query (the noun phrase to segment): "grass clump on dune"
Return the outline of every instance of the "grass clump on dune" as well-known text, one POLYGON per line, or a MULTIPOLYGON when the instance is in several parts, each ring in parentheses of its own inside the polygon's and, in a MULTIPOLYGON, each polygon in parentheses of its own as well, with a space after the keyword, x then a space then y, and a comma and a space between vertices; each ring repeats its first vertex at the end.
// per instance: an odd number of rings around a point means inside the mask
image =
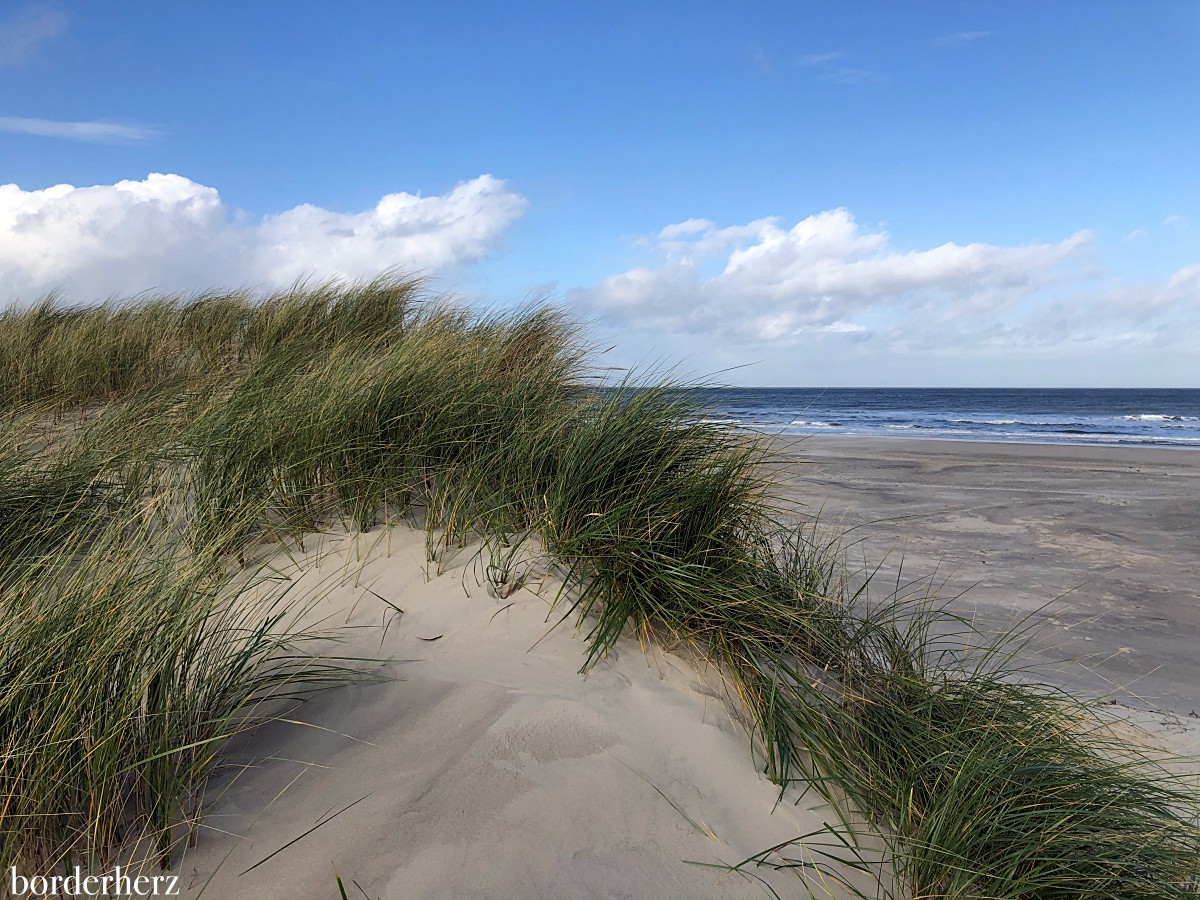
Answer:
POLYGON ((1077 702, 1047 689, 1005 682, 992 673, 960 678, 880 679, 859 718, 852 792, 873 804, 873 812, 909 846, 900 868, 914 896, 1071 897, 1113 897, 1195 896, 1197 889, 1198 834, 1194 820, 1171 781, 1150 776, 1147 767, 1114 742, 1077 702))
POLYGON ((331 675, 326 663, 282 650, 308 634, 281 622, 293 608, 263 609, 239 587, 235 562, 257 542, 295 541, 334 518, 365 528, 407 510, 424 519, 433 557, 476 538, 502 556, 525 536, 535 537, 566 574, 562 613, 585 623, 590 667, 623 635, 685 644, 727 674, 754 724, 758 760, 777 784, 816 787, 854 826, 881 834, 893 857, 880 877, 892 894, 913 897, 1195 897, 1200 870, 1194 796, 1144 760, 1118 752, 1092 714, 1067 696, 1019 682, 1003 663, 972 667, 930 637, 939 614, 849 588, 835 548, 808 531, 782 527, 790 511, 771 497, 767 445, 706 422, 692 394, 665 383, 628 381, 606 389, 590 386, 586 349, 571 321, 550 308, 481 315, 429 297, 411 279, 387 278, 364 284, 301 287, 259 300, 232 293, 72 310, 53 304, 0 314, 0 396, 24 412, 10 421, 0 463, 0 594, 5 682, 0 718, 5 743, 0 839, 10 854, 60 862, 72 853, 102 859, 112 845, 140 828, 167 862, 179 823, 192 827, 213 756, 256 698, 331 675), (53 742, 35 745, 23 723, 30 715, 53 742))
POLYGON ((141 852, 166 863, 179 839, 196 827, 205 783, 222 741, 253 723, 252 706, 266 698, 297 694, 314 681, 339 677, 338 667, 305 654, 299 646, 318 636, 297 625, 301 598, 255 596, 251 580, 236 577, 212 549, 189 552, 175 536, 116 518, 97 533, 66 540, 36 557, 0 563, 0 840, 7 860, 38 873, 76 864, 107 869, 115 848, 143 845, 141 852))
MULTIPOLYGON (((1028 683, 1004 648, 1009 639, 1001 636, 974 661, 930 635, 929 626, 951 617, 927 606, 894 601, 846 619, 850 663, 842 669, 785 666, 770 678, 771 705, 784 746, 802 749, 800 782, 810 784, 841 809, 849 831, 876 833, 889 849, 886 869, 867 852, 854 861, 890 875, 890 896, 918 898, 1140 898, 1193 897, 1200 893, 1200 836, 1194 780, 1171 775, 1142 752, 1122 741, 1098 709, 1048 685, 1028 683)), ((790 865, 779 851, 759 862, 790 865)))

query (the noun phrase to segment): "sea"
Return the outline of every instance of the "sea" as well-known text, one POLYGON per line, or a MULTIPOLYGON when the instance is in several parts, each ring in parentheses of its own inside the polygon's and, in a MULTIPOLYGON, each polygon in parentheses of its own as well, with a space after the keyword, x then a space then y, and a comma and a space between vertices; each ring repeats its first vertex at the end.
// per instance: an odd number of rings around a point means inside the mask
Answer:
POLYGON ((748 388, 695 388, 703 401, 709 421, 776 434, 793 435, 825 434, 891 436, 932 439, 1051 444, 1105 445, 1145 445, 1200 449, 1200 389, 998 389, 974 388, 748 388))

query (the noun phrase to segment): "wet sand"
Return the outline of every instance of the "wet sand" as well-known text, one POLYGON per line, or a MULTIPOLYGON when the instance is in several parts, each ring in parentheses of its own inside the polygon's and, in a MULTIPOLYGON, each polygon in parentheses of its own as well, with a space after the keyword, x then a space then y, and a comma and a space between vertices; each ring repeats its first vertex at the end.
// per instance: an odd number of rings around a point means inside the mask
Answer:
POLYGON ((817 436, 805 439, 778 439, 777 445, 791 464, 781 481, 785 491, 828 524, 850 526, 854 560, 883 564, 875 583, 895 588, 898 568, 904 582, 930 575, 955 608, 971 613, 983 629, 994 630, 1028 615, 1041 624, 1035 658, 1066 686, 1111 696, 1142 708, 1168 711, 1195 724, 1200 713, 1200 451, 1149 448, 1123 448, 817 436))

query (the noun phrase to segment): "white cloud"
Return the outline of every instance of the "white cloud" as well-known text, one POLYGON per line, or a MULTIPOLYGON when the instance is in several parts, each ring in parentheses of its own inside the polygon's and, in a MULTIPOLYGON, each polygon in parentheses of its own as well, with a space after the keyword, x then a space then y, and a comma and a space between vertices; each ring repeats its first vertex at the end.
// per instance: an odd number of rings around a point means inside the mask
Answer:
POLYGON ((62 185, 27 192, 16 185, 0 185, 0 301, 28 302, 52 290, 61 290, 68 299, 82 301, 149 290, 192 291, 224 286, 282 287, 302 277, 371 277, 388 268, 427 272, 480 258, 494 247, 509 224, 522 214, 526 200, 489 174, 459 184, 446 194, 424 197, 398 192, 383 197, 372 209, 357 213, 339 213, 306 204, 256 221, 227 207, 215 189, 174 174, 151 174, 144 180, 89 187, 62 185))
POLYGON ((43 4, 33 4, 22 8, 6 20, 0 23, 0 67, 12 67, 21 65, 30 59, 43 44, 59 36, 69 24, 69 17, 57 8, 43 4))
POLYGON ((157 131, 148 128, 96 121, 65 121, 34 118, 0 116, 0 131, 66 139, 87 142, 116 143, 145 141, 157 136, 157 131))
MULTIPOLYGON (((1200 264, 1179 270, 1160 283, 1126 283, 1113 280, 1088 289, 1077 288, 1068 295, 1019 310, 1018 314, 1001 318, 979 317, 960 322, 930 322, 915 318, 892 323, 880 341, 888 350, 932 356, 1006 360, 1018 367, 1024 362, 1090 358, 1094 364, 1140 352, 1162 355, 1162 361, 1170 358, 1169 353, 1184 353, 1196 359, 1195 335, 1200 329, 1200 264)), ((1171 381, 1184 373, 1180 368, 1171 381)))
POLYGON ((776 218, 760 219, 743 226, 720 228, 707 220, 695 219, 666 227, 650 242, 658 262, 612 276, 593 288, 571 292, 573 302, 617 328, 648 333, 701 334, 749 345, 787 344, 814 332, 862 338, 878 326, 878 318, 918 310, 927 322, 949 322, 995 316, 1066 276, 1064 269, 1091 242, 1091 235, 1083 231, 1058 243, 1006 247, 977 243, 949 243, 923 250, 901 251, 893 248, 887 232, 862 229, 846 209, 836 209, 813 215, 786 229, 776 218))
POLYGON ((1075 290, 1070 295, 1046 303, 997 330, 991 342, 995 350, 1038 348, 1050 353, 1082 348, 1122 353, 1140 344, 1162 348, 1190 346, 1195 351, 1195 337, 1200 323, 1200 263, 1180 269, 1161 282, 1128 283, 1112 280, 1089 290, 1075 290))

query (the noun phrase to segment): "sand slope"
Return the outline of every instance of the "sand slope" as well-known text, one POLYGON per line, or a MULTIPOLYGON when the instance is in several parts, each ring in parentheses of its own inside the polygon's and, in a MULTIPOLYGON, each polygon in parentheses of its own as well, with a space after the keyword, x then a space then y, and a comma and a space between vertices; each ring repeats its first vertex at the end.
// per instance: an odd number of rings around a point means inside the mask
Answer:
MULTIPOLYGON (((498 601, 477 584, 465 552, 445 575, 426 580, 423 535, 397 527, 358 537, 328 536, 294 567, 283 555, 273 562, 299 575, 297 589, 334 585, 319 607, 331 624, 361 625, 339 654, 395 658, 379 671, 395 680, 333 689, 310 701, 296 716, 310 725, 274 724, 229 748, 229 762, 250 767, 225 769, 210 785, 210 808, 197 842, 178 866, 186 895, 218 898, 336 898, 335 865, 351 896, 380 898, 467 897, 763 897, 766 888, 751 878, 685 862, 731 863, 837 820, 814 796, 776 806, 777 791, 753 766, 747 737, 714 690, 685 661, 656 649, 648 657, 630 640, 586 677, 578 675, 585 645, 568 624, 548 633, 550 585, 542 598, 525 589, 498 601), (403 608, 381 641, 389 609, 372 591, 403 608), (319 828, 272 857, 275 852, 323 821, 319 828)), ((808 896, 797 873, 754 869, 784 895, 808 896)))

